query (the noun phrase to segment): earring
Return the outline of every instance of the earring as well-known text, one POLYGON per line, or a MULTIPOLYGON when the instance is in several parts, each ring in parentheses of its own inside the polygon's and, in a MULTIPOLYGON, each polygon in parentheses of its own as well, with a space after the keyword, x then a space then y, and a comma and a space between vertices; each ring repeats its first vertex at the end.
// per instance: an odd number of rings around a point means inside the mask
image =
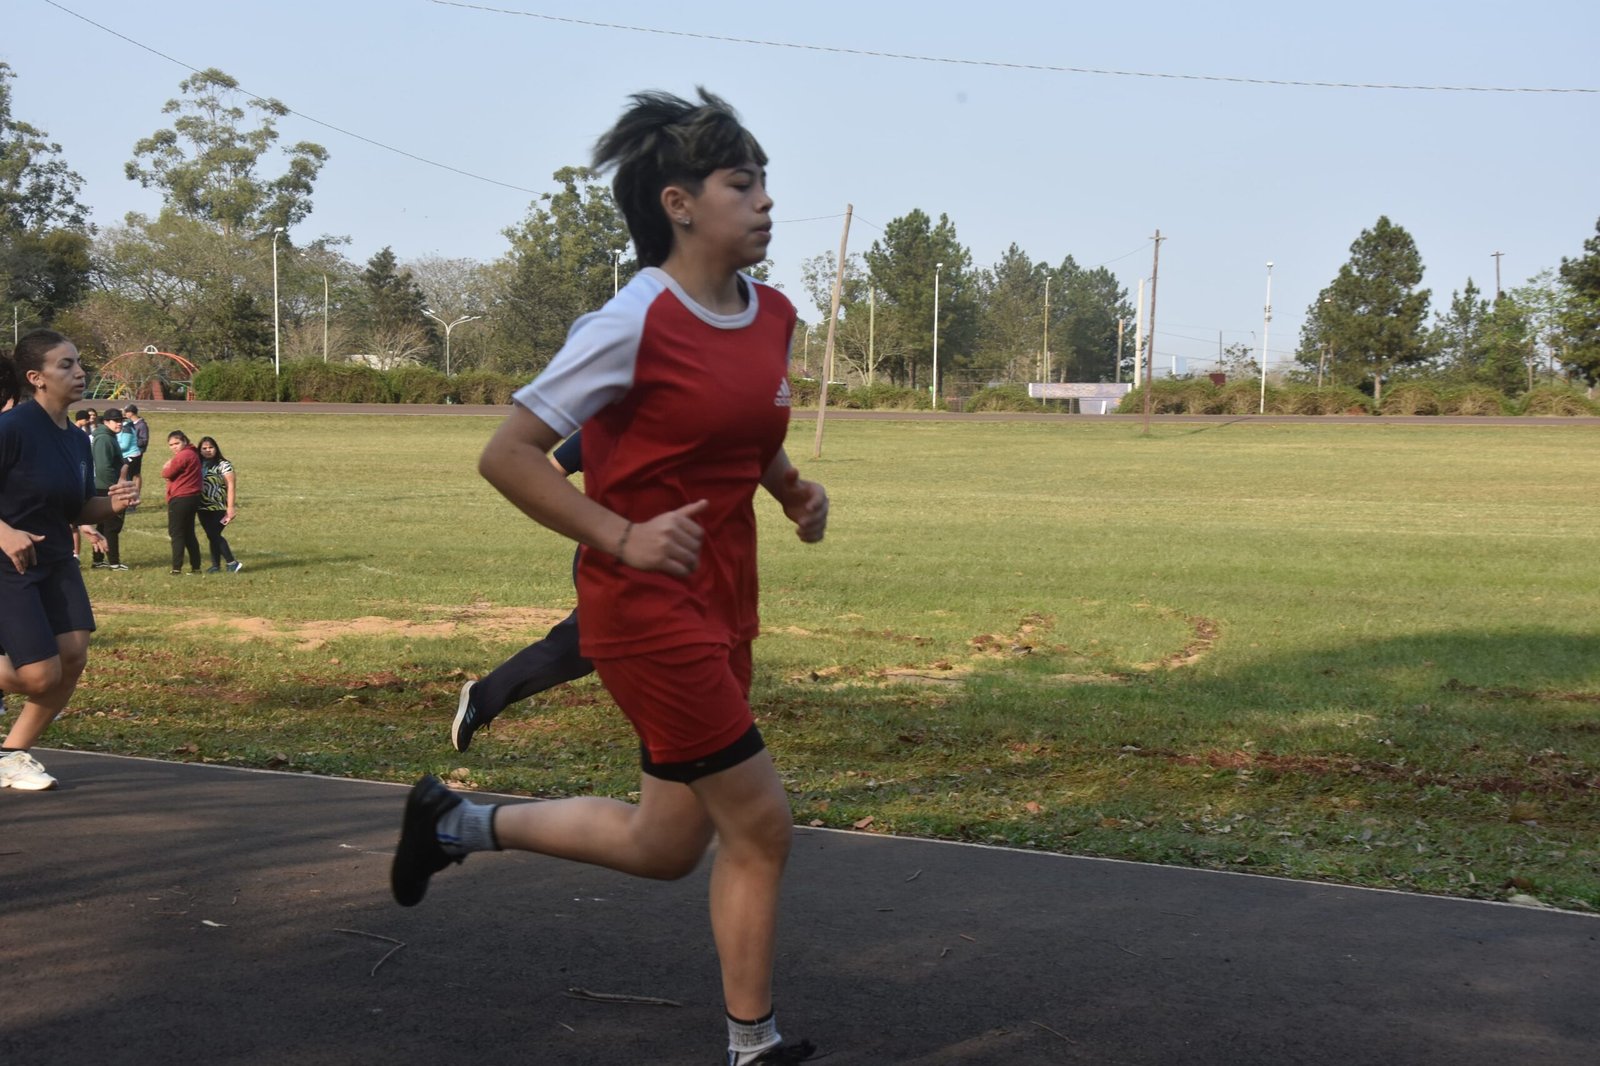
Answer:
POLYGON ((678 223, 686 228, 691 226, 692 222, 691 218, 678 218, 678 223))

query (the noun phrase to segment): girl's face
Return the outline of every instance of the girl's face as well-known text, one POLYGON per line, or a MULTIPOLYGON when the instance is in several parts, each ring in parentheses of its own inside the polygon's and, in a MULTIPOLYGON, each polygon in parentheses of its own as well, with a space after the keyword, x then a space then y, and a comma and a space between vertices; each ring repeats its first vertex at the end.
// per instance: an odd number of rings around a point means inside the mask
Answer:
POLYGON ((203 441, 199 446, 200 454, 205 458, 213 460, 218 452, 214 443, 209 441, 203 441))
POLYGON ((45 399, 50 403, 66 405, 82 398, 86 385, 86 374, 75 346, 69 342, 58 345, 47 352, 40 369, 27 371, 28 381, 33 385, 37 397, 45 399))
POLYGON ((765 260, 771 237, 771 212, 773 201, 766 189, 766 171, 751 160, 738 166, 715 170, 705 178, 699 194, 691 196, 679 187, 670 187, 664 199, 681 247, 703 249, 713 256, 726 259, 738 270, 765 260), (688 227, 681 224, 683 219, 689 219, 688 227))

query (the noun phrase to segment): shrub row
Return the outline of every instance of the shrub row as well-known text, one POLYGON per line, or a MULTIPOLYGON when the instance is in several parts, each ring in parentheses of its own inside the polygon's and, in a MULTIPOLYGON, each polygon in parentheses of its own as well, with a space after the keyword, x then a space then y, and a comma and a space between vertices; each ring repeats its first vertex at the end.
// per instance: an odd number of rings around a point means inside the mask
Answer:
MULTIPOLYGON (((526 378, 487 371, 468 371, 447 379, 440 371, 414 365, 383 371, 357 364, 307 361, 284 364, 278 376, 269 362, 213 362, 198 368, 192 384, 192 396, 202 400, 505 405, 526 378)), ((1600 415, 1600 406, 1575 388, 1549 385, 1537 387, 1515 401, 1486 386, 1439 387, 1411 381, 1386 388, 1380 405, 1353 387, 1266 386, 1266 413, 1304 415, 1517 415, 1569 417, 1600 415)), ((1162 379, 1154 382, 1151 411, 1160 414, 1250 414, 1259 412, 1262 398, 1259 382, 1239 381, 1219 386, 1206 379, 1162 379)), ((830 382, 828 405, 842 409, 924 411, 932 406, 928 391, 882 383, 852 387, 830 382)), ((1022 385, 995 385, 977 391, 961 405, 965 411, 1035 411, 1041 408, 1022 385)), ((797 408, 815 407, 820 384, 813 378, 791 377, 791 404, 797 408)), ((1136 388, 1125 397, 1118 409, 1120 413, 1141 413, 1144 392, 1136 388)))
POLYGON ((522 377, 485 371, 467 372, 448 378, 439 371, 414 365, 383 371, 357 364, 309 361, 284 364, 276 376, 271 364, 263 362, 211 362, 197 369, 190 390, 195 399, 225 401, 442 404, 449 403, 502 405, 510 402, 513 392, 526 382, 522 377))
MULTIPOLYGON (((1478 385, 1439 387, 1427 383, 1407 382, 1385 389, 1380 403, 1350 387, 1266 386, 1265 413, 1301 415, 1517 415, 1570 417, 1600 415, 1600 405, 1588 399, 1581 390, 1560 386, 1539 386, 1514 401, 1494 389, 1478 385)), ((1218 386, 1206 379, 1158 379, 1150 391, 1153 414, 1249 414, 1261 411, 1262 395, 1259 383, 1241 381, 1218 386)), ((1119 413, 1142 413, 1144 402, 1143 388, 1127 394, 1118 408, 1119 413)))

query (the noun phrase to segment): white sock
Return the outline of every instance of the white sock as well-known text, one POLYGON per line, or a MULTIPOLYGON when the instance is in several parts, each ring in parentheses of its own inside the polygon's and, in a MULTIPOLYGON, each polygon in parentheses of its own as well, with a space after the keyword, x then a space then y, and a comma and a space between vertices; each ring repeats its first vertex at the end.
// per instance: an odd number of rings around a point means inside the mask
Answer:
POLYGON ((775 1011, 769 1011, 765 1017, 750 1023, 727 1015, 729 1038, 728 1066, 745 1066, 758 1058, 761 1053, 782 1043, 782 1039, 775 1026, 775 1011))

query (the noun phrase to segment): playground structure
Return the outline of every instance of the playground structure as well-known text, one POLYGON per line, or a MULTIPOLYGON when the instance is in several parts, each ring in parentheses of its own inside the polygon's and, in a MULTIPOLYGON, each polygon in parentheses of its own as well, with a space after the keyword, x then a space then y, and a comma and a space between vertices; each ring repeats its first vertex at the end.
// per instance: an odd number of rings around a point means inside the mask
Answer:
POLYGON ((103 365, 87 391, 87 397, 124 402, 142 400, 193 399, 192 381, 197 366, 182 356, 157 349, 154 345, 147 345, 143 350, 121 353, 103 365))

